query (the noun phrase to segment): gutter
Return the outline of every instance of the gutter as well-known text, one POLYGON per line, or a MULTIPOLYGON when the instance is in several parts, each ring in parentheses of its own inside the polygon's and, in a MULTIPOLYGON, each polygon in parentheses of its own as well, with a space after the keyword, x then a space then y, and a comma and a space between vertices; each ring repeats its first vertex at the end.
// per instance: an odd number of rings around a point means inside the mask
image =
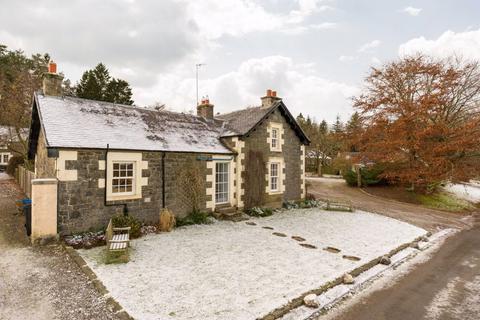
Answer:
POLYGON ((162 166, 162 208, 166 208, 165 202, 166 200, 165 183, 165 159, 166 153, 164 152, 163 151, 161 160, 162 166))

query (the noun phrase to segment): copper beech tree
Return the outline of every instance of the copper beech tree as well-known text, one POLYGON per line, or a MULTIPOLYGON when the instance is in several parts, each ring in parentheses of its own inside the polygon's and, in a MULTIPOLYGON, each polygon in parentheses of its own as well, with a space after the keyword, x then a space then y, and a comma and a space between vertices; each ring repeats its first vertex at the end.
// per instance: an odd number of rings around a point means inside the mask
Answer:
POLYGON ((432 188, 445 181, 467 181, 480 175, 480 66, 478 61, 467 61, 456 58, 441 60, 421 55, 417 55, 389 63, 380 68, 373 68, 366 80, 364 93, 354 98, 354 106, 360 114, 365 131, 360 138, 361 150, 367 154, 369 159, 384 165, 383 177, 391 181, 407 184, 413 188, 432 188))

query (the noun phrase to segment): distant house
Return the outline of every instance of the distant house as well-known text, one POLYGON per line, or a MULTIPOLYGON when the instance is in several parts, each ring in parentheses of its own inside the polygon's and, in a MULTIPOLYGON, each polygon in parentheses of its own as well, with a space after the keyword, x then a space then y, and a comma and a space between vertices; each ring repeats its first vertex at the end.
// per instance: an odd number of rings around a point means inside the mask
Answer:
MULTIPOLYGON (((15 132, 15 128, 8 126, 0 126, 0 171, 4 171, 8 165, 10 159, 15 155, 19 153, 13 150, 21 150, 20 144, 15 132)), ((26 129, 23 129, 22 133, 21 131, 22 138, 26 138, 26 129)))
POLYGON ((189 181, 181 180, 186 167, 193 167, 200 178, 199 208, 203 210, 224 212, 242 209, 253 204, 261 206, 279 206, 285 201, 305 198, 305 145, 310 142, 275 91, 268 90, 260 106, 214 116, 214 106, 206 99, 197 108, 197 115, 155 110, 62 96, 61 89, 61 76, 51 71, 44 79, 43 93, 35 93, 33 106, 29 142, 29 157, 35 160, 35 174, 37 178, 58 178, 58 225, 62 233, 76 232, 106 225, 110 216, 123 211, 126 206, 129 213, 144 221, 156 222, 161 208, 166 207, 181 217, 189 213, 192 195, 187 193, 189 181))

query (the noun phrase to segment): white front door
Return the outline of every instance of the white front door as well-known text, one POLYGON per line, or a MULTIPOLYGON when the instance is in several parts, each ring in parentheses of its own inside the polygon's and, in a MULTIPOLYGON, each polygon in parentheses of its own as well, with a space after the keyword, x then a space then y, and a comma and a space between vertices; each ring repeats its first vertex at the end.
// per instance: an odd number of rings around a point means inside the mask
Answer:
POLYGON ((215 171, 215 204, 221 204, 228 203, 229 199, 229 162, 216 162, 215 171))

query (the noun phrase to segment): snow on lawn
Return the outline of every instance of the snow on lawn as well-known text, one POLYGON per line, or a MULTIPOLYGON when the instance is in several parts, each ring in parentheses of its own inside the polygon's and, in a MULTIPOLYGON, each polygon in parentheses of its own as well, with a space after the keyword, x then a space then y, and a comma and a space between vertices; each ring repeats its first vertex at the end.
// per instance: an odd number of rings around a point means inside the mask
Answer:
POLYGON ((480 185, 477 183, 471 183, 467 184, 449 184, 443 188, 448 192, 452 193, 455 195, 460 198, 471 202, 478 203, 480 202, 480 185))
POLYGON ((251 226, 243 222, 236 223, 224 221, 213 224, 177 228, 173 232, 146 236, 132 242, 131 260, 128 264, 106 265, 101 261, 104 247, 79 251, 118 302, 136 319, 254 319, 267 313, 309 290, 319 287, 323 284, 425 233, 423 229, 383 216, 358 211, 354 213, 328 212, 318 209, 300 209, 281 212, 270 217, 250 219, 258 225, 251 226), (315 245, 317 249, 305 248, 289 237, 294 235, 306 238, 305 243, 315 245), (321 249, 327 246, 337 247, 342 252, 335 254, 321 249), (353 261, 341 258, 344 254, 360 257, 361 261, 353 261), (273 232, 285 233, 287 237, 275 236, 273 232), (263 229, 264 225, 275 229, 263 229))

